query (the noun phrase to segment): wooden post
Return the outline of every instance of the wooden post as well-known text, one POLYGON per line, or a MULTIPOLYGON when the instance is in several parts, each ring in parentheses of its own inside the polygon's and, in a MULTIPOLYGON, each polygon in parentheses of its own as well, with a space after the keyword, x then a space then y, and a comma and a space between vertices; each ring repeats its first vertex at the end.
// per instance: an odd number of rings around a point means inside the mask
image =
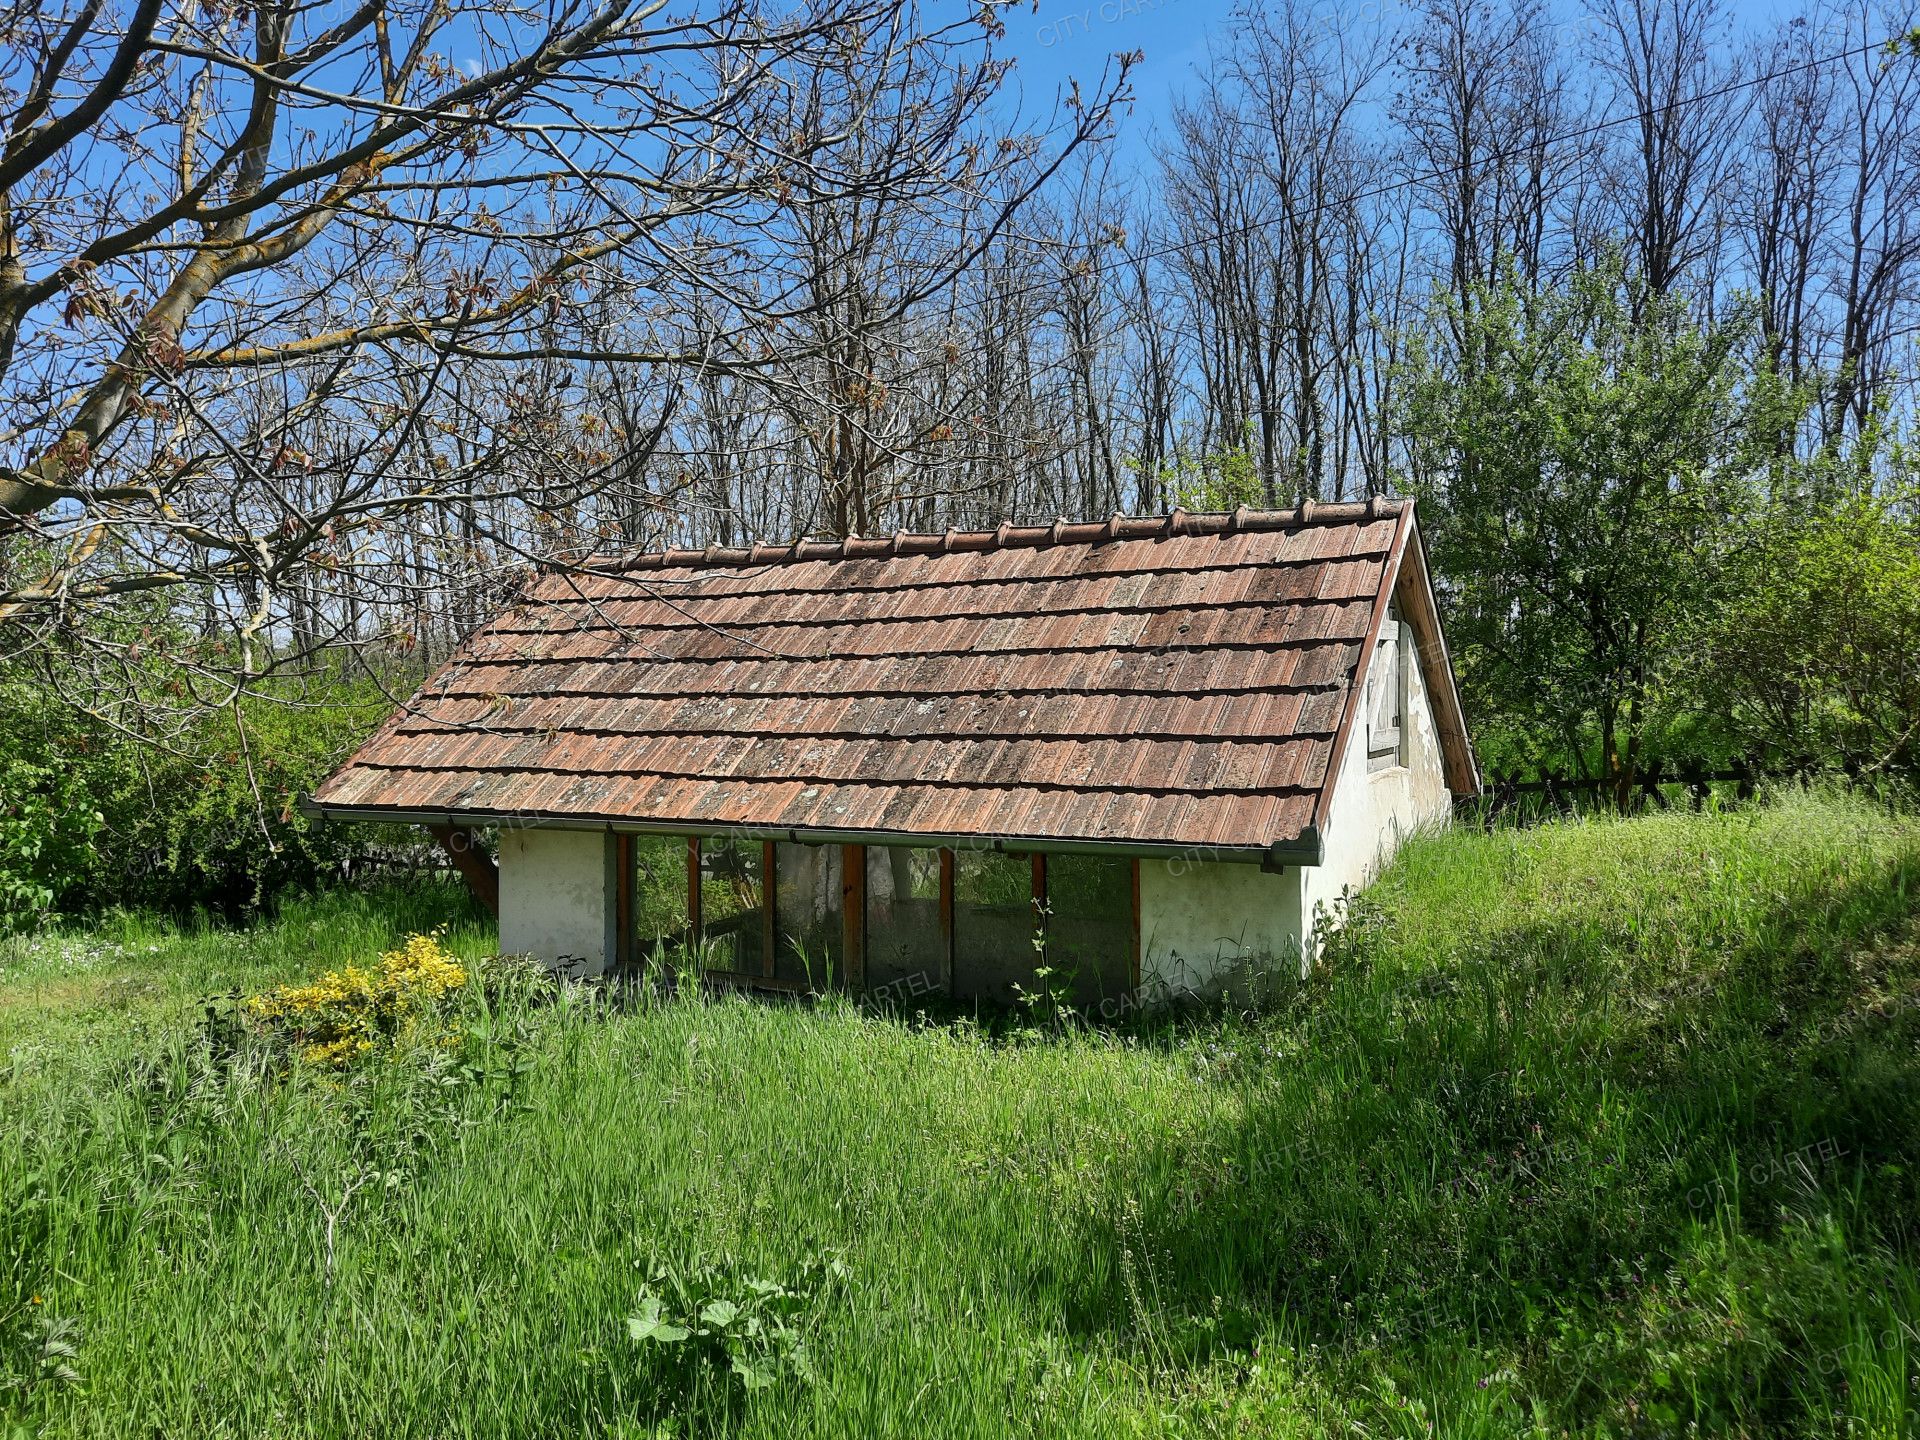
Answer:
POLYGON ((761 971, 763 978, 772 978, 775 974, 775 948, 778 937, 776 914, 775 855, 775 841, 765 840, 762 847, 763 929, 763 953, 761 971))
POLYGON ((1655 760, 1645 768, 1642 777, 1642 791, 1654 804, 1654 808, 1662 810, 1669 809, 1670 804, 1660 787, 1662 782, 1662 763, 1655 760))
POLYGON ((1702 811, 1710 793, 1709 784, 1703 768, 1696 759, 1692 764, 1686 778, 1691 809, 1697 812, 1702 811))
POLYGON ((841 845, 842 880, 843 980, 847 989, 857 992, 865 990, 864 962, 865 954, 866 846, 857 844, 841 845))
POLYGON ((429 825, 427 829, 447 853, 452 864, 476 900, 498 920, 500 912, 498 867, 480 846, 477 835, 470 827, 429 825))
POLYGON ((701 885, 701 847, 699 836, 689 836, 687 841, 688 871, 688 936, 693 946, 698 947, 703 939, 703 927, 701 885))
POLYGON ((940 860, 940 923, 944 942, 942 960, 944 972, 941 979, 943 989, 948 996, 954 995, 956 946, 955 937, 955 854, 950 848, 942 847, 939 852, 940 860))

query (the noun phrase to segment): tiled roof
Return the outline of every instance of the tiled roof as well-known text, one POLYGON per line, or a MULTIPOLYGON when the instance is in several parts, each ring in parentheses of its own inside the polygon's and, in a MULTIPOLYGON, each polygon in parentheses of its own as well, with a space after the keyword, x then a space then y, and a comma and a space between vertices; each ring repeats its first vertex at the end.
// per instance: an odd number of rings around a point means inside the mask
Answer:
POLYGON ((1296 844, 1313 823, 1373 621, 1412 525, 1411 506, 1381 501, 1287 511, 1163 517, 731 550, 671 551, 544 574, 462 648, 314 797, 321 813, 401 812, 801 832, 1265 849, 1296 844))

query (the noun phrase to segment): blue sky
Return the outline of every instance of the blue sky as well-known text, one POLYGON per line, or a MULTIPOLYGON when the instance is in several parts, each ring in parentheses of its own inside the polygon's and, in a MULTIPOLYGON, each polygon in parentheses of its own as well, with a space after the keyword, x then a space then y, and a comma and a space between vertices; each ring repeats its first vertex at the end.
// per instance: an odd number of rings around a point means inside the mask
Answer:
MULTIPOLYGON (((1124 170, 1150 159, 1149 138, 1156 126, 1164 127, 1173 96, 1189 84, 1207 57, 1209 40, 1228 43, 1235 27, 1234 0, 1039 0, 1038 6, 1022 5, 1002 13, 1007 33, 1000 52, 1017 60, 1012 83, 1024 115, 1045 114, 1072 77, 1091 88, 1115 52, 1140 49, 1145 57, 1135 73, 1136 105, 1121 123, 1119 156, 1124 170)), ((1307 0, 1312 13, 1353 25, 1356 33, 1397 29, 1413 18, 1409 0, 1307 0)), ((1728 11, 1733 38, 1750 35, 1808 7, 1795 0, 1734 0, 1728 11)), ((1579 0, 1550 0, 1548 10, 1558 17, 1571 44, 1588 23, 1579 0)))
MULTIPOLYGON (((1136 106, 1121 124, 1122 161, 1131 165, 1147 158, 1146 138, 1156 122, 1162 122, 1175 92, 1189 82, 1206 57, 1209 34, 1226 34, 1232 25, 1232 0, 1042 0, 1037 9, 1024 6, 1005 13, 1007 31, 1002 53, 1017 58, 1013 82, 1023 94, 1026 113, 1045 113, 1072 77, 1091 89, 1115 52, 1142 50, 1145 58, 1135 71, 1136 106)), ((1395 0, 1369 0, 1390 5, 1395 0)))

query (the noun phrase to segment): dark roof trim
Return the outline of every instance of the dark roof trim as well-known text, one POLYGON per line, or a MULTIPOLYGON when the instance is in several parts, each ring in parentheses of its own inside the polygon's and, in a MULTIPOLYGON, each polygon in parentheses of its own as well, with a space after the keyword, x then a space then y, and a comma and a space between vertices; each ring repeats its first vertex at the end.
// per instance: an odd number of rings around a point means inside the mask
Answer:
POLYGON ((755 544, 744 547, 679 548, 615 557, 586 557, 573 564, 554 564, 550 570, 617 573, 687 567, 733 567, 788 563, 885 558, 1078 544, 1092 545, 1115 541, 1225 535, 1247 531, 1267 531, 1395 517, 1403 512, 1410 502, 1375 496, 1364 502, 1304 503, 1293 510, 1258 510, 1244 505, 1231 512, 1190 512, 1178 507, 1166 515, 1133 517, 1116 514, 1106 521, 1017 526, 1006 523, 993 530, 948 530, 944 533, 898 532, 889 537, 853 537, 840 541, 800 539, 784 545, 755 544))
POLYGON ((1424 539, 1416 524, 1411 545, 1404 557, 1397 588, 1405 594, 1407 620, 1416 633, 1416 653, 1420 661, 1450 790, 1457 796, 1476 796, 1481 792, 1482 783, 1434 589, 1424 539))
POLYGON ((1105 855, 1205 862, 1256 863, 1271 869, 1287 865, 1316 866, 1323 862, 1324 848, 1318 826, 1308 826, 1295 841, 1264 846, 1199 846, 1188 844, 1063 839, 1058 837, 950 835, 826 828, 605 819, 560 814, 536 815, 475 810, 445 811, 328 804, 306 799, 297 807, 306 817, 348 822, 407 824, 435 827, 491 825, 506 829, 552 828, 677 836, 725 836, 824 844, 861 844, 1001 852, 1105 855))
POLYGON ((1315 806, 1311 830, 1321 832, 1328 826, 1347 751, 1363 705, 1367 677, 1390 604, 1408 579, 1409 621, 1416 633, 1416 651, 1420 658, 1449 790, 1460 796, 1479 794, 1480 782, 1449 657, 1412 501, 1400 502, 1395 536, 1382 572, 1372 616, 1328 760, 1328 770, 1315 806))

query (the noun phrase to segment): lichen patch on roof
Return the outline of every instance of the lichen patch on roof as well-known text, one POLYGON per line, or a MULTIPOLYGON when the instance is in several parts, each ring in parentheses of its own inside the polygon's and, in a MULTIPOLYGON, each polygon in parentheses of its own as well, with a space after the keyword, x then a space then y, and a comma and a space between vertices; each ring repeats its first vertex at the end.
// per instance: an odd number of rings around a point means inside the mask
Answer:
POLYGON ((670 551, 543 574, 459 651, 314 797, 321 812, 424 814, 712 828, 1264 850, 1297 841, 1313 822, 1377 609, 1383 604, 1412 514, 1401 501, 1254 511, 731 549, 670 551))

